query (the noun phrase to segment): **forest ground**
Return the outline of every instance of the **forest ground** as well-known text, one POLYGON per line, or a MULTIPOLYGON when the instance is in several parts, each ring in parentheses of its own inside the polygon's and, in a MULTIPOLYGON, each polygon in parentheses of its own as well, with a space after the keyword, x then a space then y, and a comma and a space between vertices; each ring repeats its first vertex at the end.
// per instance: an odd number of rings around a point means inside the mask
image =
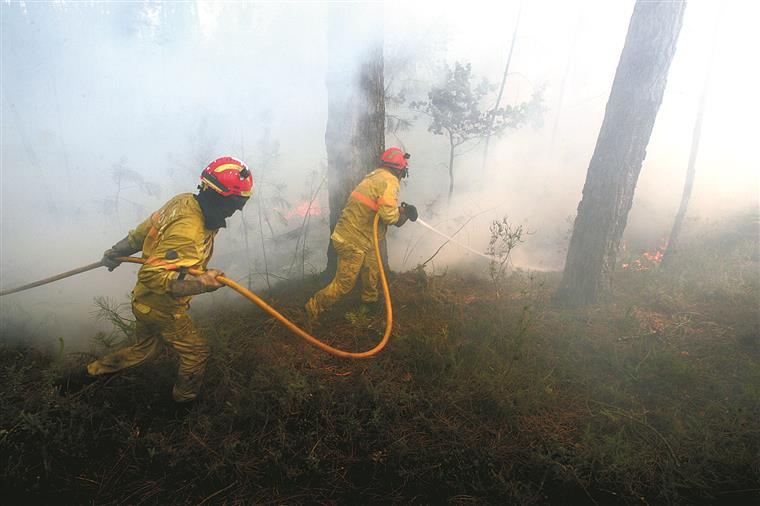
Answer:
MULTIPOLYGON (((56 375, 128 341, 130 322, 111 310, 103 310, 116 324, 114 334, 94 338, 91 354, 51 353, 0 341, 0 485, 4 502, 80 504, 455 503, 582 503, 757 503, 760 499, 760 257, 757 216, 747 216, 718 223, 683 240, 681 256, 669 267, 646 264, 616 272, 613 294, 599 305, 579 310, 558 309, 550 302, 560 274, 515 271, 496 287, 490 280, 452 271, 431 275, 416 270, 391 277, 395 328, 387 348, 372 360, 339 360, 308 346, 247 302, 224 310, 225 318, 206 313, 195 318, 214 347, 200 401, 185 417, 172 412, 169 394, 175 372, 174 358, 168 351, 152 363, 98 382, 69 397, 58 396, 51 384, 56 375)), ((360 313, 356 294, 323 318, 313 331, 344 347, 367 350, 382 332, 384 317, 360 313)), ((265 297, 299 322, 303 302, 320 285, 316 279, 281 285, 265 297)))

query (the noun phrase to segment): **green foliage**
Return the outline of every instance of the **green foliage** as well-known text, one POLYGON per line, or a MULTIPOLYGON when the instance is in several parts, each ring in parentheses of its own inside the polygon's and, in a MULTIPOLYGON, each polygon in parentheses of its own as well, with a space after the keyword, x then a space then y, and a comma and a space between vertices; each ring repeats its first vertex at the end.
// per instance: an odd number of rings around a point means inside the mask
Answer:
POLYGON ((107 297, 96 297, 93 299, 96 310, 92 313, 96 321, 108 322, 114 327, 114 331, 108 333, 104 332, 99 332, 94 338, 95 342, 99 344, 106 351, 116 348, 133 344, 134 329, 135 321, 128 316, 124 316, 129 312, 129 304, 125 303, 119 303, 112 299, 107 297))
POLYGON ((368 328, 371 317, 368 310, 366 306, 361 305, 354 311, 346 312, 345 317, 347 321, 357 329, 363 329, 368 328))
POLYGON ((432 87, 428 95, 429 101, 415 101, 410 104, 412 108, 430 117, 431 122, 427 130, 436 135, 447 135, 452 146, 457 147, 470 141, 492 135, 499 135, 509 128, 518 128, 530 120, 539 117, 542 112, 542 90, 537 91, 530 101, 521 103, 515 106, 508 106, 486 110, 483 104, 484 100, 493 89, 486 79, 482 79, 479 83, 475 83, 470 64, 455 63, 453 68, 445 67, 445 79, 442 85, 432 87))
POLYGON ((512 250, 524 241, 523 236, 525 231, 522 225, 513 226, 508 220, 507 216, 503 216, 501 220, 494 220, 489 227, 490 233, 489 244, 485 253, 492 258, 489 264, 489 274, 492 280, 497 300, 500 295, 500 286, 509 266, 509 262, 512 250))
POLYGON ((448 198, 451 198, 453 190, 454 159, 459 153, 463 145, 495 135, 500 135, 508 129, 516 129, 530 122, 538 124, 543 113, 543 89, 537 90, 529 101, 515 105, 486 109, 484 103, 486 98, 494 89, 485 78, 475 83, 470 64, 455 63, 453 69, 445 65, 445 77, 442 84, 431 88, 428 94, 428 101, 411 101, 409 107, 431 118, 428 131, 436 135, 446 135, 450 147, 448 168, 450 181, 448 198))

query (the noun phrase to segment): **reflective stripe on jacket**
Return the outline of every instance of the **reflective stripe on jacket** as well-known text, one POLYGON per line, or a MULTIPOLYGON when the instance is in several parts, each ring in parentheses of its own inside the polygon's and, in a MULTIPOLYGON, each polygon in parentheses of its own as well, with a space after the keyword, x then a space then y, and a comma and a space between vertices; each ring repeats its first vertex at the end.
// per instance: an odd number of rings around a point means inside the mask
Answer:
POLYGON ((366 176, 356 187, 349 197, 337 223, 332 237, 349 243, 361 250, 366 252, 372 248, 373 240, 373 224, 375 213, 379 213, 381 220, 379 225, 378 236, 379 241, 384 238, 387 225, 395 224, 399 220, 398 195, 400 184, 399 179, 388 168, 378 168, 366 176))
POLYGON ((213 243, 216 232, 205 227, 202 211, 194 195, 190 193, 183 193, 172 198, 160 209, 129 233, 129 241, 134 248, 142 248, 142 257, 147 261, 139 270, 137 283, 133 291, 133 303, 136 307, 145 306, 170 315, 182 314, 189 307, 190 296, 175 298, 170 293, 170 282, 178 277, 181 269, 194 267, 205 270, 213 251, 213 243))

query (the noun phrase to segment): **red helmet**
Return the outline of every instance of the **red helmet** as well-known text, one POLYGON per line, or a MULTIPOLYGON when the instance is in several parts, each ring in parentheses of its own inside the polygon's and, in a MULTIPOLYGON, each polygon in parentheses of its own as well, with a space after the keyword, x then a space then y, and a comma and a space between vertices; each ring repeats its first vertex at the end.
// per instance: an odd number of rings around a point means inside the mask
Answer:
POLYGON ((400 172, 408 168, 408 160, 411 156, 395 146, 384 151, 380 158, 383 166, 385 166, 396 170, 400 172))
POLYGON ((237 195, 243 197, 250 197, 252 193, 253 183, 253 179, 251 173, 244 162, 232 157, 221 157, 211 162, 203 171, 201 175, 201 182, 203 187, 210 187, 218 193, 223 196, 237 195))

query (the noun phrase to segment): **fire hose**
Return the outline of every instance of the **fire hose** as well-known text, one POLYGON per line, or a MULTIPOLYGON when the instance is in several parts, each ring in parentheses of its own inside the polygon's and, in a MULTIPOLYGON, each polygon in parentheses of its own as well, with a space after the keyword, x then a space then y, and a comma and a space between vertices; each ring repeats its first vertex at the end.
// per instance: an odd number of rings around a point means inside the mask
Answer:
MULTIPOLYGON (((380 352, 388 342, 392 329, 392 305, 386 276, 380 253, 378 238, 378 230, 379 214, 375 214, 373 225, 373 245, 379 268, 380 278, 384 296, 386 309, 386 327, 381 341, 374 347, 369 350, 361 352, 349 352, 329 345, 303 330, 254 293, 233 280, 223 276, 217 276, 216 280, 234 290, 258 306, 276 319, 289 330, 318 348, 330 354, 343 358, 368 358, 380 352)), ((35 282, 12 289, 1 291, 0 296, 7 295, 43 285, 95 269, 104 265, 102 262, 97 262, 35 282)), ((118 257, 117 261, 140 264, 144 264, 146 260, 141 258, 131 257, 118 257)), ((203 275, 203 270, 190 268, 188 272, 193 275, 203 275)))

